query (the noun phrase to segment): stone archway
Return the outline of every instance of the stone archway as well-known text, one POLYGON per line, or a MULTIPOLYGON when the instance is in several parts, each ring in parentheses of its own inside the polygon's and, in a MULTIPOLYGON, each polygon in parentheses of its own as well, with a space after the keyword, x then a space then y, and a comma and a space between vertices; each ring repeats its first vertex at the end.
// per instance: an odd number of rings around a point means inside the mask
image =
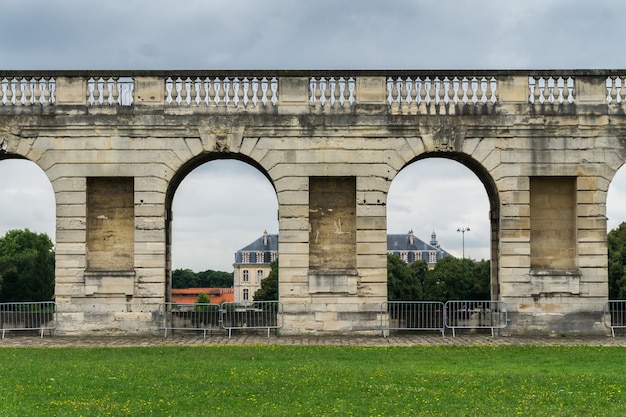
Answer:
MULTIPOLYGON (((499 212, 500 204, 497 189, 492 177, 482 165, 470 156, 459 152, 428 152, 418 156, 406 164, 396 175, 391 183, 397 179, 398 174, 411 165, 420 161, 437 159, 445 159, 457 162, 471 171, 482 184, 487 197, 489 206, 488 213, 490 252, 489 256, 491 263, 491 300, 498 300, 500 292, 499 286, 498 271, 499 223, 499 212)), ((454 224, 454 231, 457 226, 465 226, 454 224)))
MULTIPOLYGON (((220 223, 211 228, 205 225, 197 225, 194 233, 206 229, 206 234, 215 235, 218 230, 237 229, 237 233, 225 233, 219 249, 220 253, 210 253, 211 249, 206 242, 197 242, 196 247, 200 246, 207 251, 204 256, 219 256, 221 260, 203 264, 205 268, 232 273, 233 253, 263 233, 268 227, 273 232, 277 232, 278 225, 276 216, 277 206, 273 209, 266 209, 264 215, 259 214, 259 204, 264 204, 258 199, 251 196, 267 193, 268 189, 264 188, 260 191, 249 188, 255 183, 258 188, 260 182, 268 182, 275 196, 275 188, 264 169, 244 155, 228 153, 206 153, 200 155, 183 165, 173 178, 168 189, 166 200, 167 265, 166 282, 166 300, 170 300, 172 284, 172 270, 180 267, 182 262, 190 262, 188 257, 183 261, 176 262, 176 246, 175 242, 178 224, 174 220, 186 215, 183 210, 175 210, 175 198, 184 184, 185 179, 192 177, 202 169, 209 170, 217 164, 219 171, 216 175, 227 175, 220 180, 227 181, 234 170, 244 168, 244 178, 230 181, 230 187, 224 189, 216 186, 199 189, 198 184, 190 187, 196 197, 191 204, 204 204, 202 194, 215 192, 219 193, 204 201, 205 205, 205 212, 212 212, 212 217, 220 216, 220 223), (250 204, 246 207, 232 207, 232 211, 228 213, 229 216, 240 210, 240 221, 233 223, 233 219, 224 218, 223 206, 240 199, 246 200, 250 199, 250 204), (240 227, 246 223, 259 223, 242 232, 240 227), (247 220, 253 216, 261 217, 257 222, 247 220), (222 210, 217 210, 218 205, 222 210)), ((188 268, 187 263, 183 268, 188 268)), ((217 250, 213 244, 213 250, 217 250)), ((195 248, 187 248, 191 251, 195 248)))

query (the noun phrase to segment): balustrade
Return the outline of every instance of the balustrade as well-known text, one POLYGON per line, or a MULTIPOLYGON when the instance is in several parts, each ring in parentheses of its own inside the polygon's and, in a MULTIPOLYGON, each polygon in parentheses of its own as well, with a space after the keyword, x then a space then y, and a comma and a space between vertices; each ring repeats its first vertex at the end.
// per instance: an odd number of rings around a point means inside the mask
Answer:
POLYGON ((35 71, 30 74, 12 74, 5 71, 0 73, 0 107, 78 105, 83 104, 94 107, 143 105, 148 106, 224 108, 250 110, 263 108, 306 104, 320 111, 350 109, 360 103, 387 105, 393 114, 464 114, 464 108, 492 108, 498 113, 499 106, 524 102, 536 106, 534 111, 540 111, 538 106, 580 104, 578 94, 582 92, 584 103, 606 104, 612 106, 621 106, 626 96, 626 77, 609 71, 604 76, 598 71, 564 71, 561 75, 553 71, 529 75, 519 71, 472 72, 461 74, 443 72, 355 71, 354 75, 341 71, 323 73, 316 71, 313 75, 300 71, 278 71, 275 76, 268 72, 238 74, 234 72, 215 73, 209 72, 179 75, 162 72, 141 72, 120 71, 119 76, 105 71, 98 75, 53 71, 49 74, 35 71), (287 100, 280 101, 282 80, 293 77, 300 79, 296 84, 288 83, 287 100), (137 92, 137 81, 150 80, 152 90, 148 97, 137 92), (517 79, 512 85, 509 80, 502 86, 500 79, 517 79), (306 88, 301 90, 293 89, 298 82, 306 88), (302 96, 301 102, 294 98, 294 92, 302 96), (510 88, 524 88, 518 91, 510 88))
POLYGON ((339 106, 343 107, 346 105, 350 106, 354 104, 356 100, 355 92, 356 90, 356 83, 354 77, 336 77, 310 77, 310 97, 309 101, 312 106, 318 105, 322 107, 328 106, 332 107, 339 106))
POLYGON ((626 87, 626 77, 614 76, 616 77, 607 77, 606 82, 607 95, 606 97, 607 103, 621 104, 623 100, 621 88, 626 87))
POLYGON ((168 77, 165 82, 166 93, 165 98, 167 105, 190 106, 211 106, 252 107, 272 105, 276 105, 278 98, 278 80, 275 76, 270 78, 264 77, 257 78, 239 77, 184 77, 168 77))
POLYGON ((529 76, 529 102, 533 104, 555 104, 574 103, 574 80, 571 76, 566 78, 549 76, 545 77, 537 77, 529 76))
POLYGON ((452 113, 455 106, 470 106, 493 105, 498 101, 497 92, 497 81, 495 77, 477 76, 466 77, 450 76, 427 77, 391 77, 387 78, 387 103, 393 107, 412 109, 420 113, 434 113, 441 114, 452 113))
POLYGON ((129 77, 109 77, 105 78, 99 77, 95 78, 91 77, 87 83, 87 102, 91 105, 113 105, 128 106, 132 105, 133 101, 134 80, 129 77))
POLYGON ((4 77, 0 78, 0 105, 26 106, 33 105, 50 105, 55 103, 55 93, 56 85, 54 77, 35 77, 20 76, 16 77, 4 77))

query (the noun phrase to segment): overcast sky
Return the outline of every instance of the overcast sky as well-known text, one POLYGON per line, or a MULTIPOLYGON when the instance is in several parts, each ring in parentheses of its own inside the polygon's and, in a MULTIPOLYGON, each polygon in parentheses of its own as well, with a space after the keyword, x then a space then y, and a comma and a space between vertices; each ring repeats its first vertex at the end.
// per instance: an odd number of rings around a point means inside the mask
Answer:
MULTIPOLYGON (((626 5, 620 0, 351 0, 182 0, 177 2, 160 0, 56 0, 0 0, 0 9, 3 17, 0 29, 0 70, 107 69, 480 69, 626 69, 623 41, 626 37, 626 5)), ((174 199, 173 266, 177 268, 232 270, 233 253, 266 231, 277 234, 277 199, 269 182, 251 167, 236 161, 217 161, 200 166, 183 181, 174 199), (245 184, 254 192, 241 202, 231 193, 245 184)), ((408 166, 392 184, 388 203, 389 233, 405 233, 410 229, 427 242, 433 229, 443 247, 459 257, 462 249, 459 227, 470 227, 465 236, 465 255, 476 259, 489 258, 488 200, 483 186, 469 170, 455 162, 430 159, 408 166)), ((0 161, 0 234, 15 228, 27 228, 54 236, 54 197, 48 179, 38 167, 25 161, 0 161)), ((626 220, 626 167, 611 185, 608 198, 609 229, 626 220)))

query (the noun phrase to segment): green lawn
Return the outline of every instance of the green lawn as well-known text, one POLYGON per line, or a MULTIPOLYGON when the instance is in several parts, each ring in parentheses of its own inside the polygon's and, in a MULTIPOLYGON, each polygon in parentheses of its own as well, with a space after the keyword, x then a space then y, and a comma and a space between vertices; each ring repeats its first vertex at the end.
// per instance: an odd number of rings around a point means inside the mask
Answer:
POLYGON ((622 416, 626 414, 626 348, 573 346, 549 347, 524 346, 472 347, 448 346, 422 347, 234 346, 103 348, 0 348, 0 416, 104 416, 108 415, 157 416, 322 416, 326 415, 351 416, 486 416, 622 416))

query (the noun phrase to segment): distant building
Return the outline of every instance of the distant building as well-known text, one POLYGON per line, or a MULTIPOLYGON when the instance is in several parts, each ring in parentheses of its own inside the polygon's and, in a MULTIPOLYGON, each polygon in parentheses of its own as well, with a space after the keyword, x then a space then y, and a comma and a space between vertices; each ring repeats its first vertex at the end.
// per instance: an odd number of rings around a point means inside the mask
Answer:
POLYGON ((196 301, 200 293, 206 294, 209 298, 211 304, 220 304, 224 302, 234 302, 234 288, 172 288, 172 302, 179 304, 194 304, 196 301))
POLYGON ((413 231, 411 230, 406 234, 387 234, 387 252, 395 255, 405 262, 409 264, 419 260, 425 261, 428 265, 428 269, 433 269, 437 261, 447 256, 453 256, 441 248, 437 240, 436 234, 433 230, 430 243, 426 243, 420 239, 414 236, 413 231))
MULTIPOLYGON (((262 279, 268 276, 271 270, 270 263, 278 258, 278 234, 269 234, 265 230, 264 235, 235 253, 234 274, 234 302, 252 301, 254 294, 260 287, 262 279)), ((430 243, 426 243, 413 235, 411 229, 407 234, 387 234, 387 252, 399 256, 405 263, 412 263, 420 259, 425 261, 430 269, 434 268, 436 262, 446 256, 453 256, 441 248, 437 240, 436 234, 433 230, 430 243)))
POLYGON ((250 244, 235 253, 234 274, 234 296, 235 302, 248 301, 252 301, 254 293, 260 288, 261 280, 269 275, 271 262, 277 259, 278 253, 278 234, 268 234, 266 230, 262 236, 250 244))

